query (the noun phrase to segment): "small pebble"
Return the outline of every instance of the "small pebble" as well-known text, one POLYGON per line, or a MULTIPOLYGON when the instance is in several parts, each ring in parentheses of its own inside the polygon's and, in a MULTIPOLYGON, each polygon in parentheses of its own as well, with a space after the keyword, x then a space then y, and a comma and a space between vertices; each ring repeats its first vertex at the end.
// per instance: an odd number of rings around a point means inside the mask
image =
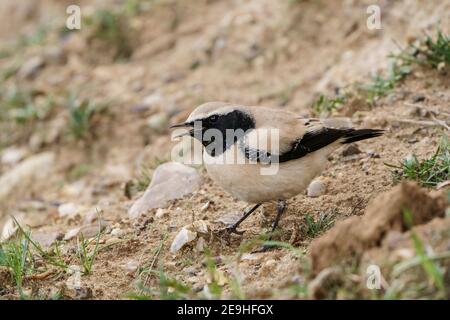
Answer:
POLYGON ((128 272, 126 273, 130 275, 135 273, 139 266, 139 265, 138 261, 134 260, 135 259, 129 261, 124 265, 124 269, 128 272))
POLYGON ((380 155, 379 154, 374 151, 376 150, 371 149, 370 150, 366 150, 368 151, 366 152, 369 157, 374 158, 380 158, 380 155))
POLYGON ((111 232, 111 235, 116 237, 120 237, 119 238, 123 236, 125 233, 122 229, 118 228, 114 228, 111 232))
POLYGON ((160 219, 162 218, 169 213, 168 210, 160 208, 158 208, 155 214, 155 219, 160 219))
POLYGON ((202 206, 200 209, 201 212, 206 212, 208 209, 210 205, 210 201, 207 202, 203 205, 202 206))
POLYGON ((342 151, 342 155, 345 156, 349 156, 359 154, 361 153, 361 151, 356 144, 352 144, 348 146, 342 151))
POLYGON ((318 197, 324 194, 326 190, 326 186, 324 182, 320 180, 313 180, 308 187, 307 191, 307 195, 310 197, 318 197))
POLYGON ((23 159, 26 155, 27 151, 25 149, 21 148, 10 147, 10 148, 4 150, 1 154, 1 163, 5 165, 13 165, 17 163, 23 159))
POLYGON ((147 123, 149 128, 158 133, 161 133, 166 131, 168 127, 169 119, 166 113, 164 112, 160 112, 156 114, 151 116, 147 119, 147 123))
POLYGON ((58 212, 60 217, 74 217, 78 212, 79 211, 77 206, 75 204, 71 203, 67 203, 60 205, 58 208, 58 212))
POLYGON ((108 245, 106 246, 114 244, 121 241, 120 240, 120 239, 116 237, 112 237, 110 238, 109 238, 105 241, 105 245, 108 245))
POLYGON ((206 244, 206 243, 203 237, 201 237, 197 240, 196 247, 196 251, 199 252, 203 252, 205 248, 206 244))
POLYGON ((421 102, 425 101, 426 97, 425 96, 421 94, 416 94, 418 95, 414 95, 412 99, 412 102, 415 103, 421 102))
POLYGON ((18 74, 19 78, 24 79, 28 79, 33 77, 36 76, 39 71, 45 66, 45 62, 43 58, 39 56, 35 56, 26 61, 20 68, 18 72, 18 74))
POLYGON ((185 267, 183 270, 183 272, 191 276, 195 276, 197 273, 197 269, 193 266, 188 266, 190 267, 185 267))

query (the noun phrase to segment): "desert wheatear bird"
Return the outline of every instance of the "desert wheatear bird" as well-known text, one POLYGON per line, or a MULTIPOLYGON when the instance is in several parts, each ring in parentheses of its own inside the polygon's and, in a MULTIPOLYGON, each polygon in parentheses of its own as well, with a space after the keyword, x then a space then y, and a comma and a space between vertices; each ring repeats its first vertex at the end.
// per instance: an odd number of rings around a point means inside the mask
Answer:
POLYGON ((253 205, 235 224, 226 228, 230 232, 242 234, 236 228, 264 202, 277 201, 277 215, 272 227, 272 232, 276 228, 285 209, 285 200, 297 195, 305 190, 313 178, 321 173, 325 168, 328 156, 341 145, 382 135, 383 130, 333 127, 318 119, 301 118, 290 112, 263 107, 237 105, 223 102, 208 102, 196 108, 184 123, 173 125, 172 128, 184 127, 188 129, 178 136, 188 135, 197 139, 204 145, 203 159, 205 167, 212 180, 237 199, 245 201, 253 205), (272 165, 276 170, 269 170, 272 165))

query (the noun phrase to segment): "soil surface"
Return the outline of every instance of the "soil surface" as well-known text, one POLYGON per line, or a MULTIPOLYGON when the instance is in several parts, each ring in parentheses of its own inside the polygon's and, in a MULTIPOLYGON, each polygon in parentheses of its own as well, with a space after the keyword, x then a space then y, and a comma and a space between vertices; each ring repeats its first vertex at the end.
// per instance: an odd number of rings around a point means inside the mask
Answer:
MULTIPOLYGON (((0 63, 2 95, 15 90, 29 93, 35 106, 52 105, 49 110, 22 122, 0 119, 0 155, 18 155, 0 163, 0 177, 16 172, 21 179, 4 179, 13 189, 0 185, 0 231, 12 229, 11 214, 42 244, 59 242, 62 258, 68 266, 79 266, 79 236, 69 237, 78 227, 91 241, 87 249, 94 250, 98 225, 103 229, 91 273, 82 275, 77 289, 70 285, 75 273, 42 262, 24 279, 24 292, 35 298, 122 299, 146 295, 164 299, 160 273, 190 287, 187 298, 211 296, 207 284, 216 284, 224 290, 218 297, 275 298, 443 298, 442 293, 418 262, 398 273, 399 265, 418 254, 411 235, 418 235, 428 251, 445 256, 436 259, 443 271, 445 286, 449 292, 449 260, 445 255, 450 246, 449 219, 445 214, 448 189, 423 189, 412 183, 398 185, 386 163, 397 164, 413 153, 420 159, 433 155, 442 136, 450 131, 432 122, 431 114, 450 114, 450 72, 417 66, 386 95, 369 104, 363 99, 351 99, 329 114, 319 114, 311 107, 321 94, 331 96, 356 82, 367 83, 376 72, 387 73, 391 54, 426 33, 434 34, 437 22, 445 33, 450 33, 450 1, 376 1, 381 8, 382 30, 368 30, 366 9, 374 1, 195 1, 144 1, 134 10, 133 1, 0 1, 0 63), (237 201, 212 182, 202 166, 195 167, 202 179, 200 188, 160 209, 151 209, 137 219, 128 217, 128 209, 139 199, 157 166, 170 160, 173 142, 168 127, 185 119, 196 106, 206 101, 225 101, 247 105, 262 105, 295 112, 301 116, 348 117, 355 127, 385 129, 384 136, 359 142, 355 152, 342 147, 332 155, 326 169, 319 178, 326 186, 325 194, 312 198, 303 193, 289 200, 286 213, 274 238, 285 245, 263 253, 254 252, 276 215, 273 206, 266 204, 240 226, 245 234, 226 237, 215 232, 225 226, 218 219, 243 211, 248 204, 237 201), (66 5, 78 2, 84 17, 92 17, 101 10, 120 12, 112 31, 101 33, 84 18, 80 30, 65 33, 66 5), (174 254, 169 251, 172 242, 183 227, 203 219, 209 230, 174 254), (71 130, 70 98, 97 106, 88 122, 88 129, 71 130), (368 290, 366 285, 368 265, 380 266, 383 277, 381 290, 368 290), (403 205, 411 209, 416 219, 413 228, 403 226, 403 205), (326 218, 318 233, 308 229, 308 221, 326 218)), ((0 267, 0 299, 19 299, 19 293, 7 270, 0 267)), ((168 293, 180 293, 170 286, 168 293)))

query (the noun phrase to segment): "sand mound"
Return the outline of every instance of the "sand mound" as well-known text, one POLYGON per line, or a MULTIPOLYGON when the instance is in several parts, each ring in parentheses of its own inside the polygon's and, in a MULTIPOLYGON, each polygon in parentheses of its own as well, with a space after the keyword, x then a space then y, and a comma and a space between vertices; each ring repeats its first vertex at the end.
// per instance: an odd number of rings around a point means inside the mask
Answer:
POLYGON ((405 182, 382 194, 372 200, 363 216, 355 216, 340 222, 326 234, 312 242, 311 246, 310 255, 312 263, 312 269, 315 274, 337 262, 351 256, 356 257, 360 257, 364 250, 374 247, 379 246, 387 232, 394 230, 401 232, 407 231, 408 227, 404 220, 403 213, 404 209, 408 208, 412 215, 413 225, 418 225, 426 223, 436 217, 443 217, 445 212, 446 201, 444 197, 437 196, 435 197, 431 196, 423 189, 417 186, 415 183, 405 182))

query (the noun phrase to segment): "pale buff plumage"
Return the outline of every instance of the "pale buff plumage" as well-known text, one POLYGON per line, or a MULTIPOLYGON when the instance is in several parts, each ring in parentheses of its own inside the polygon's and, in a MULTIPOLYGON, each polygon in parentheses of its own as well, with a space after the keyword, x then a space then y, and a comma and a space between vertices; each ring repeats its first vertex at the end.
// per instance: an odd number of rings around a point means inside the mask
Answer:
MULTIPOLYGON (((290 198, 303 192, 307 187, 313 178, 320 174, 325 168, 329 154, 341 145, 338 141, 298 159, 280 163, 277 174, 273 175, 261 175, 261 168, 268 165, 252 163, 242 164, 214 164, 214 158, 205 152, 203 153, 206 170, 212 179, 226 191, 238 199, 251 203, 258 203, 275 200, 282 200, 290 198)), ((293 113, 282 110, 276 110, 264 107, 235 105, 221 102, 211 102, 202 105, 195 109, 188 118, 187 122, 203 119, 213 114, 226 114, 234 110, 238 109, 252 115, 257 129, 248 134, 247 144, 251 145, 257 141, 251 138, 256 130, 275 128, 279 130, 279 151, 283 152, 290 148, 293 141, 299 139, 308 131, 318 130, 325 125, 319 120, 300 118, 293 113)), ((235 144, 225 152, 224 156, 236 159, 238 163, 242 163, 246 160, 242 151, 235 144)), ((271 143, 269 138, 268 146, 270 149, 271 143)))

